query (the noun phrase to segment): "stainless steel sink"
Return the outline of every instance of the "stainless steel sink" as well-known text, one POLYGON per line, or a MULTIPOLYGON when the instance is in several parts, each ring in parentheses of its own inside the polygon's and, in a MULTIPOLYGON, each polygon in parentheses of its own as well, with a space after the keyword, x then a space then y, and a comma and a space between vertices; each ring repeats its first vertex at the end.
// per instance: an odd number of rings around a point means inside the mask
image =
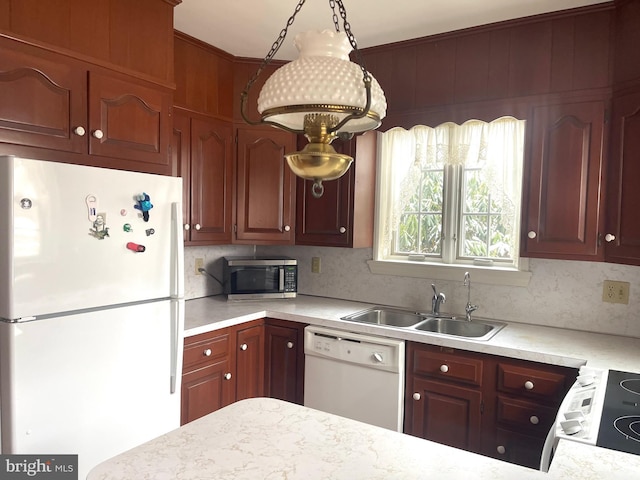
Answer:
POLYGON ((473 319, 472 321, 466 321, 466 319, 462 319, 443 317, 430 317, 420 323, 416 324, 413 328, 416 330, 452 336, 470 338, 477 340, 487 340, 492 337, 502 329, 505 325, 504 323, 473 319))
POLYGON ((375 325, 398 327, 407 328, 415 325, 425 320, 426 316, 421 314, 400 309, 376 306, 369 309, 365 310, 343 317, 342 320, 346 320, 375 325))
POLYGON ((340 318, 344 320, 373 325, 403 328, 429 333, 485 341, 491 338, 507 325, 505 323, 490 321, 482 319, 474 319, 470 322, 463 318, 458 318, 450 316, 437 316, 390 307, 377 306, 340 318))

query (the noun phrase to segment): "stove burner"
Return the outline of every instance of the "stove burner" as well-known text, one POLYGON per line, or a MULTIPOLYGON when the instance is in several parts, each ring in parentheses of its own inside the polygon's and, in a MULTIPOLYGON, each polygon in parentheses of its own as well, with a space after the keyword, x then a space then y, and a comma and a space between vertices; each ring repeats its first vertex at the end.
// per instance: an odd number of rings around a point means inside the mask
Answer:
POLYGON ((622 434, 626 439, 632 440, 640 443, 640 416, 634 415, 632 416, 622 416, 617 418, 614 422, 614 426, 618 432, 622 434))
POLYGON ((623 380, 620 382, 620 386, 625 390, 631 393, 636 395, 640 395, 640 379, 634 378, 632 379, 627 379, 623 380))

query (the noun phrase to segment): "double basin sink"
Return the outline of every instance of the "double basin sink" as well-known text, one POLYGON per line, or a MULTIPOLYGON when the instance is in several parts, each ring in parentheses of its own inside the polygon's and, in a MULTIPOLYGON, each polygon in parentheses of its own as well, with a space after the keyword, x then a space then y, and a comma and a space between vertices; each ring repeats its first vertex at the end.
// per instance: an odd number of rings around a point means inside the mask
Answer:
POLYGON ((501 330, 506 324, 498 322, 476 319, 469 321, 464 318, 459 318, 452 316, 435 315, 409 311, 390 307, 377 306, 343 317, 344 320, 373 325, 401 328, 405 329, 455 337, 484 341, 488 340, 501 330))

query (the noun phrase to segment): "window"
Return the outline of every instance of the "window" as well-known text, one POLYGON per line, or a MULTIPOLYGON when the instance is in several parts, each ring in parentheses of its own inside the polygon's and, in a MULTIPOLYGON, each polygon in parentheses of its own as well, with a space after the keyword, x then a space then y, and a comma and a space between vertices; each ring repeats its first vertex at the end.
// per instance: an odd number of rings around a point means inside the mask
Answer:
POLYGON ((524 121, 507 116, 489 123, 473 120, 460 125, 446 123, 436 127, 416 126, 409 130, 395 128, 381 134, 379 157, 378 199, 376 225, 376 242, 374 255, 375 261, 416 261, 449 265, 474 265, 486 268, 517 268, 519 256, 519 234, 524 136, 524 121))

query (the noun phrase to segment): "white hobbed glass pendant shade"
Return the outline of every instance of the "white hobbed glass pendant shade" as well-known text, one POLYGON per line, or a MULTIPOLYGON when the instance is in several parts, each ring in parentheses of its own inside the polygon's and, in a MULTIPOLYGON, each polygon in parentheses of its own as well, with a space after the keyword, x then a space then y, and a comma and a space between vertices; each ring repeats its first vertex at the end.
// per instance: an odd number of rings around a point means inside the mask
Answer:
MULTIPOLYGON (((303 130, 305 115, 309 113, 329 112, 340 120, 350 114, 361 112, 366 105, 366 92, 363 80, 363 72, 359 65, 349 60, 349 53, 352 49, 347 36, 342 32, 326 30, 299 33, 295 38, 295 44, 299 52, 299 58, 279 68, 266 82, 260 93, 258 100, 258 109, 264 120, 272 121, 294 130, 303 130)), ((359 133, 377 128, 386 114, 386 101, 383 91, 377 81, 371 76, 371 103, 369 111, 366 116, 348 121, 338 132, 359 133)))

